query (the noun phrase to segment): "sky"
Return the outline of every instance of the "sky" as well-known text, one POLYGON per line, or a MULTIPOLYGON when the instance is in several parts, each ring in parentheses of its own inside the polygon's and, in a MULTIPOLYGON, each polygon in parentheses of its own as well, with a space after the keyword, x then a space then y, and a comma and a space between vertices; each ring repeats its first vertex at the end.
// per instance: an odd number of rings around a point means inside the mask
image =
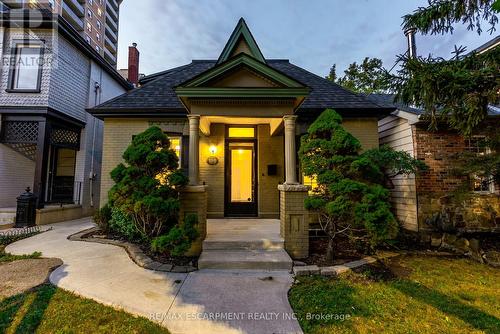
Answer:
MULTIPOLYGON (((141 53, 140 73, 150 74, 189 63, 194 59, 217 59, 240 17, 244 17, 265 58, 289 59, 293 63, 321 76, 327 75, 332 64, 337 64, 337 73, 341 74, 351 62, 360 62, 366 57, 382 58, 385 68, 393 67, 397 55, 405 52, 407 48, 406 39, 401 28, 402 16, 426 4, 427 0, 124 0, 120 8, 120 18, 118 68, 127 68, 128 46, 136 42, 141 53)), ((479 35, 458 24, 452 35, 416 36, 418 55, 431 54, 448 58, 455 45, 463 45, 472 50, 496 36, 498 32, 491 35, 486 31, 479 35)))

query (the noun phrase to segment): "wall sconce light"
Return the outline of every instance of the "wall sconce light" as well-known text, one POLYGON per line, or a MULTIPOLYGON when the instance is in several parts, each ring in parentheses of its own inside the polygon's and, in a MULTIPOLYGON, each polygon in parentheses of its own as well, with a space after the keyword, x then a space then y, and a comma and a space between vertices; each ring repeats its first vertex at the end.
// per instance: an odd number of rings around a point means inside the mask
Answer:
POLYGON ((209 147, 209 151, 212 156, 216 156, 215 155, 217 151, 217 147, 213 145, 212 145, 209 147))
POLYGON ((214 155, 217 153, 217 148, 215 145, 211 145, 209 148, 209 153, 210 151, 211 156, 209 156, 207 160, 207 164, 212 165, 217 165, 219 161, 218 162, 218 158, 214 155))

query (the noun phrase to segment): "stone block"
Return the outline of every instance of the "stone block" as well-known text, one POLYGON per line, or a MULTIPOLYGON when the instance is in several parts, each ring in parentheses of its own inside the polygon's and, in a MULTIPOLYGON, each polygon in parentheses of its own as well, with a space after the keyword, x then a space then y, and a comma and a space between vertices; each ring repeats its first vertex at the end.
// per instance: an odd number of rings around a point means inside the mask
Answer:
POLYGON ((311 266, 301 266, 295 267, 293 268, 293 272, 295 276, 300 276, 315 275, 320 274, 320 269, 318 266, 314 265, 309 265, 311 266))
POLYGON ((434 247, 440 247, 442 242, 442 235, 438 233, 435 233, 431 235, 431 246, 434 247))
POLYGON ((163 264, 156 270, 164 272, 170 272, 172 270, 173 266, 174 265, 168 264, 163 264))
POLYGON ((320 270, 321 275, 324 276, 338 276, 337 267, 338 266, 332 266, 328 267, 322 267, 320 270))

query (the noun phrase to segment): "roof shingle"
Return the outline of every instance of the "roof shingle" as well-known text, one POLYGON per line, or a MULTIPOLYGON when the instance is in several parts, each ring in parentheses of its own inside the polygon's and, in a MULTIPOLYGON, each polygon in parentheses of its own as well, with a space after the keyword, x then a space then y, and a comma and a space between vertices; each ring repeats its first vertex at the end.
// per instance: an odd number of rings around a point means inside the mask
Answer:
MULTIPOLYGON (((143 86, 102 104, 90 110, 94 113, 110 113, 136 109, 138 110, 153 109, 167 111, 174 111, 185 110, 175 92, 176 86, 208 70, 216 65, 216 60, 196 60, 189 64, 148 76, 142 79, 143 86)), ((266 60, 269 66, 308 86, 312 91, 300 108, 301 110, 334 108, 339 109, 386 109, 388 106, 381 106, 364 96, 353 93, 325 79, 291 63, 287 60, 266 60)))

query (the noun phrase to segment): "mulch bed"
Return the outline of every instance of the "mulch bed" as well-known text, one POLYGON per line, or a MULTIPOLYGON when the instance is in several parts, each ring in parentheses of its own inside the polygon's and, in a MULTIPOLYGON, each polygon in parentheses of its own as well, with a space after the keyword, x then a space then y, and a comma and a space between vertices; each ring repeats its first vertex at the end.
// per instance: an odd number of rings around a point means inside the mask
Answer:
POLYGON ((198 262, 198 257, 171 257, 167 254, 161 254, 155 253, 151 251, 149 246, 145 245, 139 245, 141 249, 146 255, 152 259, 161 263, 168 264, 172 264, 176 266, 192 266, 197 268, 198 262))
POLYGON ((310 252, 309 257, 303 260, 302 261, 309 265, 327 266, 344 264, 345 263, 361 259, 366 255, 361 253, 355 249, 347 242, 339 238, 337 244, 333 262, 326 259, 326 252, 328 244, 328 238, 311 238, 309 242, 310 242, 310 252))
POLYGON ((84 236, 86 238, 106 239, 132 243, 140 247, 140 248, 144 253, 146 255, 153 260, 165 264, 171 264, 175 266, 191 266, 197 268, 198 257, 172 257, 167 254, 160 254, 152 252, 150 248, 149 244, 142 244, 134 242, 131 242, 116 234, 111 233, 103 234, 102 231, 97 230, 84 236))
POLYGON ((42 258, 40 259, 31 259, 21 260, 0 264, 0 299, 10 297, 22 293, 42 284, 46 283, 51 272, 64 263, 61 260, 56 258, 42 258))

